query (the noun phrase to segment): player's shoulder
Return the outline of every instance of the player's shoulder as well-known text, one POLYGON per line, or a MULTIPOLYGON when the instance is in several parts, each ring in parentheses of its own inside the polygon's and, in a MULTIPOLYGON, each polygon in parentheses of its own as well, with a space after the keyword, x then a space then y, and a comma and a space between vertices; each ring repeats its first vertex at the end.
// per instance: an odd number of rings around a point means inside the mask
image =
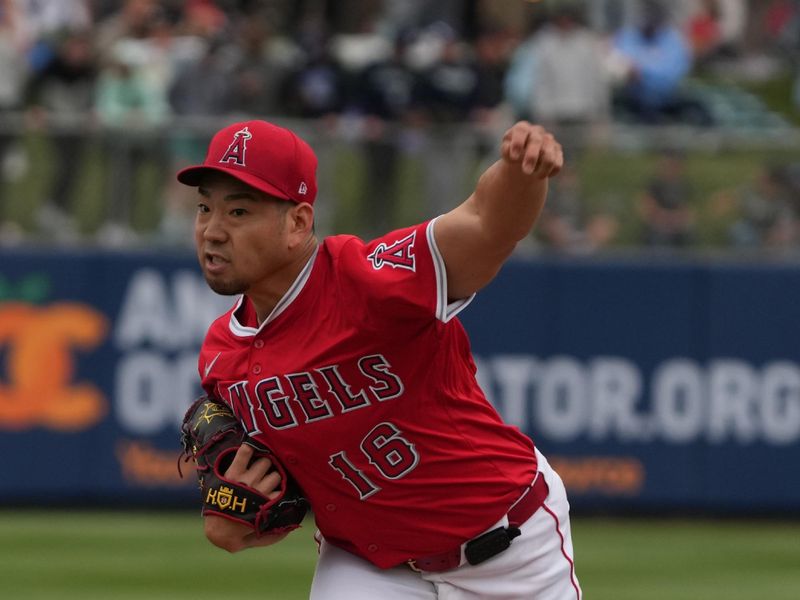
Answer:
POLYGON ((365 243, 362 239, 354 235, 348 234, 340 234, 326 237, 321 245, 320 254, 329 256, 335 258, 339 256, 347 249, 351 250, 364 245, 365 243))
POLYGON ((350 256, 368 257, 378 249, 379 253, 389 249, 401 249, 407 247, 411 248, 418 244, 418 240, 425 240, 429 234, 428 231, 432 221, 426 221, 421 223, 393 230, 370 240, 366 240, 353 235, 336 235, 325 238, 323 245, 324 251, 335 259, 350 256))
POLYGON ((394 230, 368 241, 352 235, 339 235, 326 238, 319 258, 327 262, 328 271, 340 282, 374 285, 379 281, 392 285, 398 280, 420 273, 426 273, 432 269, 435 242, 430 239, 432 220, 407 227, 394 230))

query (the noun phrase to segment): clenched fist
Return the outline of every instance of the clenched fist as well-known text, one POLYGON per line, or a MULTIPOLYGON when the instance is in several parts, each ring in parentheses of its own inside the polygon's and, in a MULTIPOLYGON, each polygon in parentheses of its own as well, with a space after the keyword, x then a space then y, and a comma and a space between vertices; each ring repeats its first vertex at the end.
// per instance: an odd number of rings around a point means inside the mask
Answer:
POLYGON ((564 163, 563 149, 554 136, 542 127, 525 121, 520 121, 507 130, 503 137, 501 147, 501 157, 504 161, 514 164, 519 164, 522 172, 538 179, 546 179, 559 173, 564 163))

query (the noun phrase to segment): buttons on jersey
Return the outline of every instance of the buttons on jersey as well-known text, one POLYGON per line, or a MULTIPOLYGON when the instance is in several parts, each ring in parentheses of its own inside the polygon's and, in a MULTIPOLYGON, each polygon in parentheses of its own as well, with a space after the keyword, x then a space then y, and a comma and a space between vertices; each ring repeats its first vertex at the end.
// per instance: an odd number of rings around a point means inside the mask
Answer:
POLYGON ((367 548, 368 551, 373 553, 378 551, 379 548, 377 544, 370 544, 367 548))
MULTIPOLYGON (((264 347, 265 343, 262 339, 257 339, 253 341, 252 345, 254 349, 260 349, 264 347)), ((262 366, 257 363, 251 366, 251 372, 256 375, 260 374, 262 371, 262 366)))
POLYGON ((335 504, 331 503, 330 503, 325 506, 325 507, 328 512, 335 512, 337 508, 335 504))

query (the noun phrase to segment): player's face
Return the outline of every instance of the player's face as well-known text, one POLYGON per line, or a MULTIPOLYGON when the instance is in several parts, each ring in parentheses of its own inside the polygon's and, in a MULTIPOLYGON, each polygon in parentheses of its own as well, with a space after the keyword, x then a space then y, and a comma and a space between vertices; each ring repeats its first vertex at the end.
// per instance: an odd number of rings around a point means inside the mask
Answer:
POLYGON ((195 240, 198 258, 206 280, 211 288, 219 294, 232 295, 246 292, 253 286, 267 281, 285 267, 289 260, 287 252, 285 219, 289 205, 222 173, 213 173, 204 176, 198 189, 198 209, 195 221, 195 240))

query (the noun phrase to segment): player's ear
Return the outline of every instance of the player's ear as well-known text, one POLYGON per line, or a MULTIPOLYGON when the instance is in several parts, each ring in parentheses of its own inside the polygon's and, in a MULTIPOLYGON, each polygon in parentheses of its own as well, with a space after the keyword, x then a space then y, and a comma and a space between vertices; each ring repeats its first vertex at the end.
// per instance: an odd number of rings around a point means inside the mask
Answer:
MULTIPOLYGON (((288 227, 291 240, 297 240, 297 244, 305 241, 309 235, 313 235, 314 219, 314 211, 312 206, 307 203, 300 203, 290 208, 287 214, 288 222, 288 227)), ((290 245, 296 245, 290 241, 290 245)))

